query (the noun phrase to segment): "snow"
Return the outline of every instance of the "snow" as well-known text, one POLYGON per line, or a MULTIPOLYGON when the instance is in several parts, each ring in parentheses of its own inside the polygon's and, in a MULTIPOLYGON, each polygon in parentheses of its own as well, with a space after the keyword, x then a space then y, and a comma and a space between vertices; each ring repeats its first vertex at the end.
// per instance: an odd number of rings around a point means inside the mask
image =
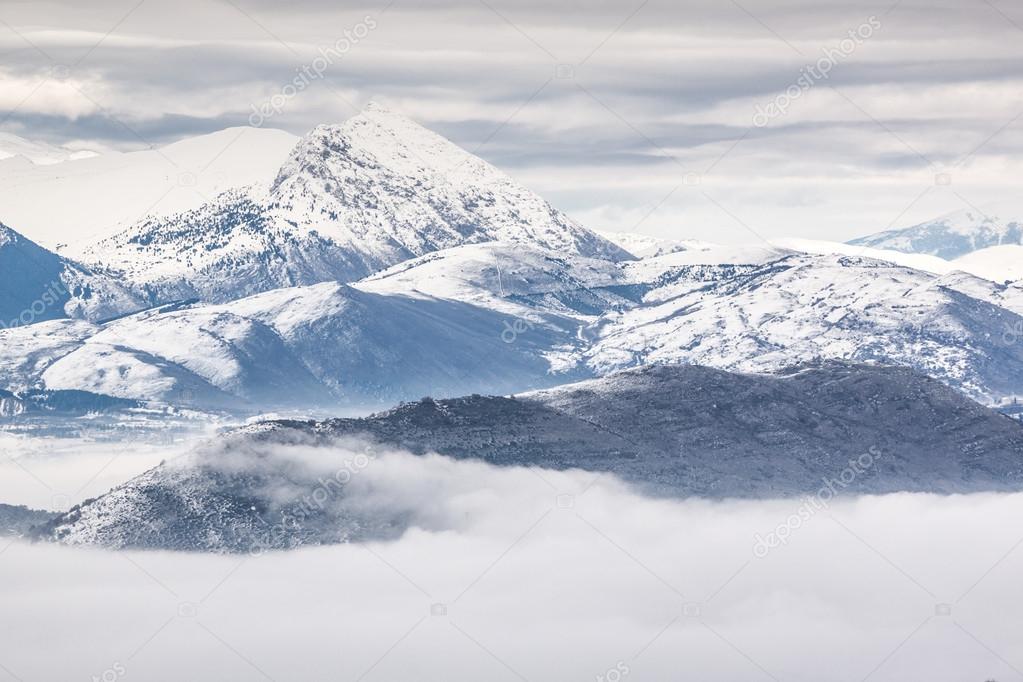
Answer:
POLYGON ((167 215, 198 207, 224 190, 270 181, 299 138, 288 133, 274 129, 230 128, 153 149, 124 153, 109 153, 68 163, 40 166, 0 162, 0 219, 34 241, 54 251, 61 243, 69 246, 62 252, 78 258, 86 245, 124 230, 148 215, 167 215))
MULTIPOLYGON (((75 149, 33 141, 8 133, 0 132, 0 161, 10 159, 24 159, 36 166, 49 166, 99 156, 97 152, 84 149, 75 149)), ((5 167, 0 164, 0 172, 5 167)))
POLYGON ((820 240, 786 238, 771 240, 778 247, 811 254, 858 256, 880 260, 936 274, 946 274, 957 269, 956 263, 938 257, 925 254, 907 253, 890 249, 879 249, 863 246, 820 240))
POLYGON ((681 251, 704 250, 717 246, 709 242, 693 240, 666 238, 637 233, 602 231, 596 231, 604 238, 616 244, 638 258, 643 259, 681 251))
POLYGON ((1022 381, 1023 346, 1003 343, 1004 330, 1023 323, 1023 318, 998 304, 990 290, 976 285, 973 292, 986 298, 978 299, 940 284, 931 274, 871 259, 797 254, 753 268, 712 272, 708 279, 704 269, 682 270, 645 295, 647 305, 605 316, 596 328, 598 338, 587 352, 588 364, 599 374, 643 363, 690 363, 741 371, 765 371, 809 359, 830 358, 906 365, 942 379, 981 401, 993 402, 1018 393, 1022 381))
POLYGON ((908 228, 887 231, 852 240, 848 244, 872 247, 910 253, 926 254, 952 260, 969 253, 993 246, 1005 244, 1023 244, 1023 208, 1017 204, 1005 204, 982 208, 966 208, 908 228))
POLYGON ((577 224, 491 165, 404 117, 376 106, 340 124, 318 126, 297 144, 268 187, 260 183, 227 192, 190 211, 168 217, 150 217, 108 239, 95 242, 82 252, 82 260, 122 271, 126 278, 149 285, 166 299, 195 296, 211 302, 221 302, 280 287, 313 284, 329 280, 354 281, 411 258, 463 244, 502 241, 538 246, 565 253, 616 260, 630 258, 626 252, 577 224))
POLYGON ((42 375, 50 365, 81 346, 85 340, 101 329, 92 323, 76 320, 54 320, 0 331, 0 374, 2 381, 0 388, 20 392, 30 388, 42 387, 42 375))
POLYGON ((963 256, 953 261, 954 266, 959 269, 995 282, 1023 281, 1023 246, 1007 244, 985 248, 963 256))
POLYGON ((619 265, 609 261, 533 248, 506 242, 492 242, 455 247, 409 260, 363 280, 355 285, 362 290, 390 294, 422 295, 483 305, 514 314, 522 314, 529 309, 519 298, 525 296, 535 297, 553 293, 570 293, 624 284, 629 280, 619 265))
POLYGON ((1023 288, 999 285, 957 270, 940 276, 872 258, 800 253, 765 247, 707 249, 619 263, 500 242, 464 245, 421 256, 349 285, 333 282, 272 290, 222 304, 155 309, 82 330, 78 336, 43 353, 44 363, 30 359, 38 339, 26 340, 34 327, 8 332, 17 383, 50 388, 75 388, 127 398, 249 410, 297 406, 378 405, 430 395, 515 392, 648 363, 691 363, 742 371, 768 371, 800 361, 829 358, 909 365, 988 403, 1023 393, 1023 346, 1004 343, 1005 331, 1023 323, 1023 288))
MULTIPOLYGON (((419 467, 445 455, 448 470, 460 459, 522 469, 579 470, 611 474, 643 491, 671 497, 743 498, 794 497, 817 493, 826 477, 834 477, 854 460, 869 453, 871 474, 841 480, 840 492, 864 494, 915 491, 950 493, 1019 490, 1023 477, 1018 461, 1023 452, 1023 427, 910 370, 828 362, 765 375, 732 373, 695 366, 641 367, 609 377, 511 397, 470 395, 446 400, 424 399, 362 418, 258 424, 225 434, 184 458, 156 467, 58 519, 45 537, 72 545, 219 552, 290 549, 301 546, 390 539, 429 520, 410 518, 408 503, 384 490, 378 476, 397 447, 412 466, 420 495, 435 510, 437 482, 419 467), (340 472, 351 474, 297 523, 266 533, 309 492, 340 472), (350 461, 357 451, 368 464, 355 470, 350 461), (365 493, 372 493, 379 503, 366 505, 365 493)), ((461 495, 480 487, 468 484, 461 495)))
POLYGON ((319 126, 299 141, 279 131, 234 129, 149 151, 62 163, 96 183, 112 180, 98 171, 115 166, 145 185, 170 162, 229 171, 231 189, 182 213, 148 216, 130 228, 80 249, 86 264, 56 255, 0 224, 0 263, 8 274, 26 262, 36 267, 0 284, 0 312, 15 314, 31 305, 43 283, 59 280, 69 292, 46 316, 110 320, 100 325, 64 323, 41 327, 0 334, 8 352, 0 387, 72 388, 139 400, 249 411, 347 405, 377 405, 429 395, 518 392, 649 363, 702 364, 731 370, 762 371, 822 358, 907 364, 988 403, 1023 393, 1023 345, 1004 342, 1008 331, 1023 327, 1023 286, 992 282, 961 270, 992 276, 1015 273, 1017 246, 1004 245, 953 263, 934 256, 809 240, 730 246, 620 235, 615 239, 647 257, 640 259, 574 222, 496 168, 395 112, 374 105, 342 124, 319 126))
POLYGON ((107 273, 93 271, 45 249, 0 223, 0 326, 10 327, 69 316, 94 320, 102 319, 138 309, 145 306, 143 295, 107 273))
POLYGON ((624 264, 624 269, 630 281, 641 283, 651 283, 668 274, 683 269, 690 269, 694 266, 747 265, 757 265, 776 260, 792 253, 790 250, 768 245, 731 245, 727 246, 709 245, 705 248, 672 253, 646 258, 639 261, 624 264))

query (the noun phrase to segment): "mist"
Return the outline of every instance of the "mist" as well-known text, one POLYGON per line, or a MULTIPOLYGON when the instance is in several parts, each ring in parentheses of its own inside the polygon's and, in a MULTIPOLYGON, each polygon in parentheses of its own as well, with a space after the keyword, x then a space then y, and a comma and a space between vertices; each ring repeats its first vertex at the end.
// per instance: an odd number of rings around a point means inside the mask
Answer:
POLYGON ((948 496, 912 494, 840 499, 798 521, 799 500, 743 501, 648 499, 616 479, 587 472, 495 467, 481 463, 387 451, 360 460, 353 444, 326 454, 299 443, 273 455, 316 474, 347 466, 343 504, 364 514, 388 513, 404 519, 407 528, 397 540, 229 556, 157 552, 116 552, 13 541, 0 544, 0 578, 4 605, 0 621, 0 679, 49 680, 98 679, 279 680, 675 680, 1005 680, 1017 678, 1023 665, 1023 585, 1020 580, 1023 494, 948 496), (757 542, 772 532, 785 538, 765 552, 757 542))

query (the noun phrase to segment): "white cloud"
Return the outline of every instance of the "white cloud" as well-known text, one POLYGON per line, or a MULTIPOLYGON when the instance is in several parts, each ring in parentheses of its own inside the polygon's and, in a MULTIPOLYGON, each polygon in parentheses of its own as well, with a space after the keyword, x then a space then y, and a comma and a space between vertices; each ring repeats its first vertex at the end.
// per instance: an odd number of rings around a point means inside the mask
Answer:
POLYGON ((796 509, 796 501, 680 501, 644 499, 607 477, 593 482, 593 473, 494 468, 479 463, 391 454, 379 458, 353 478, 348 495, 366 510, 400 510, 416 525, 396 542, 321 548, 251 558, 155 553, 115 553, 15 543, 2 555, 0 581, 5 587, 4 621, 10 623, 0 653, 0 663, 27 680, 88 679, 120 664, 130 679, 259 679, 257 668, 274 680, 371 679, 463 680, 524 678, 530 680, 592 679, 621 664, 629 668, 627 679, 769 679, 758 665, 779 679, 843 680, 847 679, 948 681, 1010 679, 1023 664, 1021 554, 1010 551, 1020 538, 1012 521, 1023 512, 1023 495, 894 495, 837 502, 793 532, 790 542, 758 560, 752 553, 754 533, 767 533, 796 509))

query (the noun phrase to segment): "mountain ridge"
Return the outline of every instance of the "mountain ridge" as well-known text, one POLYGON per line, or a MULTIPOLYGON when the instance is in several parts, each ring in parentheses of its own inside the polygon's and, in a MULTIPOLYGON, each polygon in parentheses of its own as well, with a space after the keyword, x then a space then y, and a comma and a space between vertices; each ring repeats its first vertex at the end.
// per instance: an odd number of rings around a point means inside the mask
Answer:
POLYGON ((925 254, 953 260, 984 248, 1001 245, 1023 245, 1023 218, 1012 218, 1012 214, 1023 215, 1016 209, 1010 208, 982 211, 973 207, 946 214, 937 218, 910 227, 884 231, 851 240, 847 244, 865 246, 902 252, 925 254))
POLYGON ((35 537, 73 545, 217 552, 251 552, 397 537, 416 522, 397 508, 376 509, 368 515, 344 481, 325 489, 323 473, 331 468, 336 448, 365 460, 357 479, 373 490, 371 454, 397 449, 417 455, 438 454, 457 459, 481 460, 495 466, 577 469, 615 476, 651 495, 715 499, 794 497, 817 494, 829 486, 833 495, 922 491, 946 494, 1023 489, 1023 425, 976 404, 938 382, 907 369, 833 362, 800 365, 767 375, 733 373, 697 366, 644 366, 609 377, 512 397, 475 395, 443 400, 427 398, 363 418, 265 422, 244 427, 201 449, 185 460, 160 466, 94 500, 88 501, 35 530, 35 537), (299 514, 302 496, 324 488, 323 502, 299 514))
POLYGON ((208 302, 222 302, 285 286, 311 285, 330 280, 352 282, 410 258, 468 243, 508 241, 617 261, 633 258, 628 252, 579 225, 491 165, 402 116, 375 105, 340 125, 319 125, 297 143, 270 185, 232 190, 191 211, 166 218, 151 218, 85 250, 83 259, 123 273, 130 280, 139 282, 164 300, 196 296, 208 302))

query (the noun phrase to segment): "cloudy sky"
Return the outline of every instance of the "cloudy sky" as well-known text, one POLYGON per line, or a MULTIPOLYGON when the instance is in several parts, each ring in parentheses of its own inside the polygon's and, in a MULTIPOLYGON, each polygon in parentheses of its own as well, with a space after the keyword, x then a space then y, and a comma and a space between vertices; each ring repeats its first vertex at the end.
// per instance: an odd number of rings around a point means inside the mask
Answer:
POLYGON ((252 122, 301 134, 317 123, 341 121, 374 98, 400 110, 498 165, 591 227, 725 241, 792 236, 840 240, 894 226, 908 225, 952 210, 1010 202, 1019 194, 1019 149, 1023 143, 1023 6, 1006 0, 827 0, 604 0, 544 2, 537 0, 398 0, 361 3, 320 0, 91 0, 84 2, 4 0, 0 8, 0 130, 51 143, 130 150, 252 122))

